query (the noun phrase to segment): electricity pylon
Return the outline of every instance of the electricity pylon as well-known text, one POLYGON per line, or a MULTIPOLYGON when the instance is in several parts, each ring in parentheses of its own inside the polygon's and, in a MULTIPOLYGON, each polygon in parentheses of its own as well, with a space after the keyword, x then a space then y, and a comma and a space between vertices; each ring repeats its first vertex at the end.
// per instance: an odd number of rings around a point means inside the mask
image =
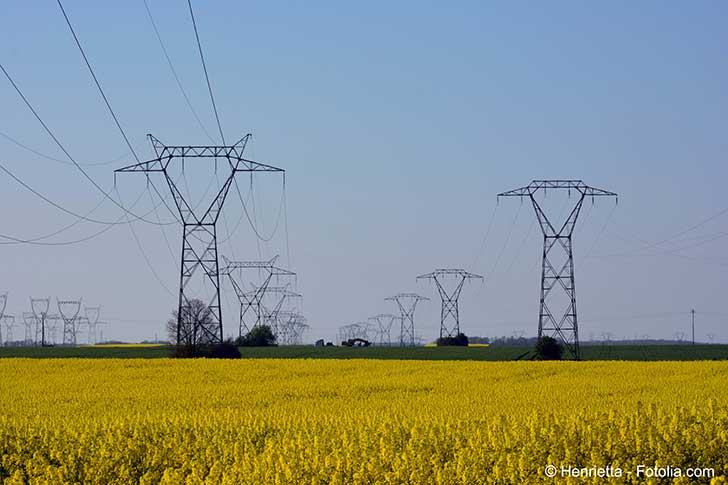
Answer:
POLYGON ((24 328, 25 330, 24 337, 24 341, 25 345, 33 345, 37 344, 33 336, 34 332, 34 328, 38 327, 37 320, 32 312, 23 312, 22 315, 24 328))
MULTIPOLYGON (((286 284, 285 286, 279 286, 273 287, 269 286, 266 290, 266 294, 275 294, 279 295, 278 299, 274 305, 270 309, 261 303, 261 309, 262 321, 269 325, 276 336, 278 335, 279 327, 279 313, 282 311, 285 301, 290 298, 302 298, 301 294, 289 290, 290 284, 286 284)), ((254 290, 247 295, 249 296, 256 293, 258 289, 254 286, 254 290)))
POLYGON ((429 298, 413 293, 400 293, 391 297, 385 298, 386 301, 395 301, 400 309, 401 317, 400 342, 400 346, 415 346, 415 331, 414 314, 418 303, 424 300, 429 302, 429 298))
POLYGON ((242 158, 245 148, 252 135, 248 134, 233 146, 165 146, 151 135, 148 135, 157 158, 118 169, 115 173, 130 172, 153 173, 157 172, 162 173, 172 194, 183 228, 178 310, 177 317, 177 343, 188 342, 194 345, 205 343, 217 343, 223 340, 223 327, 220 291, 220 279, 216 225, 228 193, 234 180, 235 175, 240 172, 256 172, 285 172, 282 169, 242 158), (176 159, 181 161, 183 167, 186 158, 207 159, 214 159, 216 167, 218 158, 226 160, 230 172, 209 206, 203 206, 204 212, 200 214, 190 200, 186 200, 170 175, 168 169, 171 162, 176 159), (199 267, 205 273, 200 277, 203 287, 207 290, 206 303, 212 322, 201 322, 192 315, 190 300, 193 298, 189 284, 199 267))
MULTIPOLYGON (((30 300, 31 306, 31 310, 34 315, 36 322, 40 327, 41 336, 40 337, 41 346, 46 346, 47 342, 46 337, 46 322, 49 317, 50 298, 31 298, 30 300)), ((36 341, 37 339, 37 329, 36 331, 36 341)))
POLYGON ((384 346, 386 341, 387 346, 391 345, 391 329, 394 322, 398 317, 392 314, 379 314, 369 318, 377 324, 377 332, 378 342, 380 346, 384 346))
MULTIPOLYGON (((7 293, 3 293, 5 294, 0 294, 0 323, 2 323, 4 317, 4 313, 6 308, 7 300, 7 293)), ((2 343, 2 330, 0 325, 0 346, 2 343)))
POLYGON ((372 325, 367 322, 358 322, 351 324, 342 326, 339 331, 342 341, 353 339, 369 340, 369 332, 373 329, 372 325))
POLYGON ((275 266, 278 255, 267 261, 230 261, 224 255, 223 258, 225 264, 220 274, 227 274, 238 298, 240 303, 239 324, 239 336, 243 336, 255 327, 261 324, 263 319, 262 310, 262 302, 268 287, 273 277, 286 276, 297 276, 294 272, 279 268, 275 266), (246 292, 243 287, 243 283, 238 281, 234 276, 234 271, 244 269, 252 269, 265 270, 266 274, 260 286, 254 287, 254 292, 246 292), (247 313, 252 310, 252 316, 247 313))
POLYGON ((528 197, 531 201, 543 234, 543 243, 540 304, 538 331, 538 339, 545 335, 554 337, 562 341, 568 350, 577 361, 580 357, 572 243, 572 235, 585 197, 591 197, 593 203, 595 197, 606 196, 617 197, 616 193, 588 186, 580 180, 535 180, 528 186, 501 193, 496 197, 528 197), (567 190, 570 196, 572 190, 578 194, 576 202, 567 218, 561 226, 552 224, 534 197, 540 191, 545 193, 547 189, 560 190, 567 190), (565 309, 557 319, 547 303, 547 299, 554 301, 558 300, 552 292, 555 287, 563 289, 561 296, 566 298, 565 309))
POLYGON ((306 323, 306 318, 300 313, 293 311, 282 311, 277 314, 280 321, 279 333, 276 337, 279 345, 300 345, 302 342, 302 333, 310 327, 306 323))
POLYGON ((97 335, 98 326, 102 325, 107 323, 100 321, 101 307, 97 306, 95 307, 84 307, 84 311, 88 328, 87 343, 90 345, 95 345, 98 340, 98 333, 97 335))
MULTIPOLYGON (((9 315, 3 314, 1 321, 5 328, 5 340, 4 342, 6 346, 9 343, 14 340, 13 330, 15 323, 15 315, 9 315)), ((2 335, 0 333, 0 344, 3 343, 2 339, 2 335)))
POLYGON ((459 318, 459 297, 466 280, 478 278, 482 280, 482 276, 467 272, 461 269, 436 269, 435 271, 417 277, 417 279, 433 279, 441 298, 441 315, 440 338, 447 337, 455 337, 460 333, 459 318), (454 279, 457 281, 452 290, 448 291, 446 286, 451 286, 445 281, 454 279))
POLYGON ((77 342, 77 329, 78 317, 81 307, 81 299, 77 300, 57 300, 57 304, 59 312, 64 324, 63 329, 63 344, 76 346, 77 342))

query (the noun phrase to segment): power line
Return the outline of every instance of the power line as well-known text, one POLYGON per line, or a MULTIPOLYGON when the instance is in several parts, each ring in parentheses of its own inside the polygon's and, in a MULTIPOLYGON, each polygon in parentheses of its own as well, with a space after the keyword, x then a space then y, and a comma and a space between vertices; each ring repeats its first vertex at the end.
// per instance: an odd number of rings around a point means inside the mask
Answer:
POLYGON ((487 227, 485 234, 483 238, 478 252, 473 262, 472 267, 476 267, 485 246, 487 240, 491 231, 495 216, 498 208, 498 203, 494 207, 494 208, 489 221, 487 227))
POLYGON ((167 63, 180 90, 190 110, 196 119, 198 124, 210 141, 214 142, 214 141, 202 122, 192 104, 186 91, 183 86, 169 55, 148 4, 147 0, 143 0, 147 13, 149 19, 151 23, 160 46, 166 59, 167 63))
POLYGON ((95 181, 71 155, 41 117, 12 77, 10 75, 1 62, 0 69, 31 112, 47 133, 73 164, 93 186, 115 205, 127 213, 134 217, 135 220, 140 220, 147 223, 156 225, 157 223, 146 219, 131 212, 116 200, 95 181))
POLYGON ((59 6, 67 24, 72 34, 76 44, 95 83, 112 117, 134 157, 138 162, 140 161, 136 153, 111 106, 97 78, 83 49, 67 14, 62 4, 61 0, 56 0, 59 6))
MULTIPOLYGON (((115 225, 124 224, 124 222, 103 221, 91 218, 86 215, 82 215, 70 210, 48 198, 41 193, 30 186, 18 177, 1 163, 0 164, 0 169, 8 175, 15 181, 27 190, 50 205, 63 212, 77 218, 77 219, 92 223, 106 225, 115 225)), ((93 208, 91 212, 97 209, 100 205, 100 203, 93 208)))
POLYGON ((234 183, 236 188, 236 191, 241 202, 243 207, 244 213, 253 231, 259 240, 266 242, 270 242, 275 235, 277 231, 279 224, 281 212, 281 208, 285 201, 285 174, 283 177, 282 203, 279 207, 279 212, 275 226, 270 236, 266 237, 262 236, 251 218, 245 203, 242 196, 237 180, 234 179, 234 183))
POLYGON ((191 0, 188 0, 188 6, 193 25, 194 30, 199 53, 203 68, 208 89, 209 94, 212 104, 217 124, 223 145, 225 145, 225 140, 219 117, 207 69, 199 36, 197 27, 191 2, 191 0))
MULTIPOLYGON (((74 222, 60 229, 45 235, 32 238, 21 238, 4 234, 0 234, 0 238, 9 240, 4 242, 0 242, 0 245, 17 244, 28 244, 42 246, 62 246, 71 245, 87 241, 95 238, 105 233, 112 228, 117 226, 113 224, 107 224, 104 228, 97 232, 85 237, 73 240, 58 242, 38 242, 53 237, 73 227, 82 221, 82 219, 77 219, 74 222)), ((134 208, 144 194, 144 190, 137 198, 130 208, 134 208)), ((98 205, 93 210, 99 207, 101 202, 106 199, 102 199, 98 205)))
POLYGON ((509 242, 512 233, 520 214, 523 204, 521 204, 515 216, 506 236, 506 238, 502 247, 490 272, 490 276, 494 274, 499 262, 500 261, 505 250, 509 242))
MULTIPOLYGON (((46 159, 67 165, 73 165, 71 162, 48 155, 37 150, 27 145, 22 143, 16 139, 5 133, 0 132, 0 136, 23 149, 41 157, 46 159)), ((101 162, 79 162, 80 165, 89 167, 109 165, 117 162, 131 154, 131 152, 127 152, 122 155, 112 160, 101 162)))
MULTIPOLYGON (((133 226, 133 222, 129 220, 128 215, 124 212, 124 217, 126 218, 137 246, 147 266, 157 281, 162 287, 170 296, 175 296, 172 292, 164 283, 152 265, 143 247, 133 226)), ((115 188, 116 193, 120 201, 122 200, 119 191, 115 188)))

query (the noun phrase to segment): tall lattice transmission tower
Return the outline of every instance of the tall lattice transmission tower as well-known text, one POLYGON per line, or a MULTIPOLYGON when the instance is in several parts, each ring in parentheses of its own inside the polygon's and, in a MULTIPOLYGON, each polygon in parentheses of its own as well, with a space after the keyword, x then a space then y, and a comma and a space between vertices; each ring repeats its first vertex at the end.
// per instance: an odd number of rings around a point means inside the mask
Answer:
POLYGON ((77 300, 57 300, 58 311, 63 322, 63 345, 77 345, 77 337, 79 314, 81 307, 81 299, 77 300))
POLYGON ((255 327, 262 324, 264 319, 263 302, 266 292, 273 278, 282 276, 295 277, 297 273, 274 266, 278 256, 266 261, 231 261, 223 256, 225 264, 220 273, 228 276, 238 298, 240 306, 239 319, 239 336, 244 336, 255 327), (256 269, 264 273, 260 286, 253 286, 253 291, 246 291, 242 279, 242 271, 256 269))
MULTIPOLYGON (((49 314, 50 302, 50 298, 31 298, 30 300, 31 306, 31 310, 34 316, 36 323, 40 328, 40 344, 45 347, 48 344, 47 333, 47 323, 51 316, 49 314)), ((35 340, 38 340, 37 335, 35 340)))
POLYGON ((115 173, 134 172, 162 174, 171 192, 183 227, 177 324, 177 343, 188 342, 193 344, 222 342, 223 338, 223 329, 217 232, 216 225, 236 174, 242 172, 254 173, 259 172, 285 172, 281 169, 244 158, 244 152, 251 135, 249 134, 231 146, 167 146, 152 136, 148 135, 156 155, 154 159, 118 169, 115 173), (224 161, 229 173, 209 204, 205 201, 198 205, 185 198, 170 174, 170 165, 173 161, 181 163, 182 167, 187 159, 202 160, 214 160, 216 169, 218 160, 224 161), (201 322, 194 314, 191 300, 201 296, 210 316, 210 321, 201 322), (192 287, 202 288, 199 294, 193 294, 192 287))
POLYGON ((3 341, 2 338, 2 328, 1 328, 4 317, 7 301, 7 293, 3 293, 5 294, 0 294, 0 343, 1 345, 3 341))
POLYGON ((3 314, 2 319, 0 319, 0 323, 5 329, 5 340, 3 341, 2 331, 0 328, 0 345, 5 344, 6 345, 14 340, 13 330, 15 326, 15 316, 11 315, 3 314))
POLYGON ((401 316, 400 336, 399 340, 400 346, 414 346, 416 343, 415 328, 415 322, 414 318, 416 307, 420 301, 427 301, 430 299, 414 293, 400 293, 391 297, 385 298, 386 301, 394 301, 398 306, 401 316))
POLYGON ((580 356, 572 242, 572 237, 577 220, 585 198, 591 197, 593 202, 596 197, 608 196, 617 199, 616 193, 588 186, 580 180, 535 180, 527 186, 498 194, 498 198, 503 197, 528 197, 532 204, 543 234, 543 242, 540 305, 538 328, 538 337, 550 336, 562 341, 575 360, 579 360, 580 356), (566 219, 563 223, 552 223, 534 196, 540 192, 544 194, 547 190, 567 190, 570 196, 572 191, 577 194, 575 203, 566 219))
POLYGON ((483 279, 481 275, 473 274, 461 269, 436 269, 435 271, 417 277, 417 279, 430 279, 434 281, 441 298, 441 315, 440 338, 447 337, 454 337, 460 333, 459 308, 459 298, 465 281, 472 279, 483 279))
POLYGON ((369 319, 375 322, 377 326, 376 331, 376 339, 379 346, 390 346, 392 342, 391 339, 391 329, 395 321, 401 317, 391 314, 378 314, 369 318, 369 319))
MULTIPOLYGON (((274 334, 278 337, 282 325, 281 318, 281 312, 286 311, 294 311, 284 309, 284 305, 288 300, 302 298, 301 294, 290 290, 290 283, 283 286, 268 286, 264 295, 269 297, 273 296, 273 302, 268 305, 261 303, 261 309, 262 321, 271 328, 274 334)), ((249 294, 249 296, 257 292, 258 288, 254 286, 253 290, 249 294)))

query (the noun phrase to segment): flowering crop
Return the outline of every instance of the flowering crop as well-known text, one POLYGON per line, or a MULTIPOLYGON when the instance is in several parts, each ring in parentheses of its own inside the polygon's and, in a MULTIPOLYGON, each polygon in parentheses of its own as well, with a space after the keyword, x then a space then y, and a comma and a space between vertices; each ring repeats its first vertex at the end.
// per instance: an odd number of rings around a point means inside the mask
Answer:
MULTIPOLYGON (((384 361, 366 360, 169 360, 2 359, 0 365, 0 479, 7 483, 68 483, 307 484, 652 483, 665 482, 629 476, 618 479, 584 478, 555 479, 544 476, 544 466, 617 466, 634 471, 638 465, 715 468, 713 483, 725 483, 728 467, 728 362, 499 362, 384 361)), ((676 478, 673 483, 707 483, 711 481, 676 478)))

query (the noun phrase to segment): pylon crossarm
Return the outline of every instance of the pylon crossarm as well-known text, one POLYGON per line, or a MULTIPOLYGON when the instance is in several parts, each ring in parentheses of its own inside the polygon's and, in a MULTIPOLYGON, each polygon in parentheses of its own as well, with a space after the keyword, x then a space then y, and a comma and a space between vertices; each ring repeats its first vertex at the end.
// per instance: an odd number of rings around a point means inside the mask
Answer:
POLYGON ((517 196, 521 197, 528 196, 532 196, 540 190, 544 191, 548 189, 557 189, 574 190, 583 195, 590 196, 612 196, 617 197, 616 193, 593 187, 586 185, 582 180, 534 180, 527 186, 504 192, 497 195, 499 197, 517 196))
POLYGON ((221 257, 225 263, 225 265, 221 271, 221 273, 228 274, 237 269, 273 269, 275 263, 280 256, 277 255, 267 261, 232 261, 224 256, 221 257))

